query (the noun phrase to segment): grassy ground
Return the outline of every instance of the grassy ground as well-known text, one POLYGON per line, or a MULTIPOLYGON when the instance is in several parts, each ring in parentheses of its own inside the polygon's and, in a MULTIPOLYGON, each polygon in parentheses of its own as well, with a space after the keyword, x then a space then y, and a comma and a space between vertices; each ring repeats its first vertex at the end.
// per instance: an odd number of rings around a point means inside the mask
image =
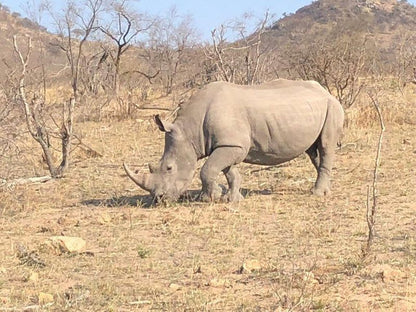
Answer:
MULTIPOLYGON (((333 194, 327 198, 312 197, 309 192, 315 177, 314 169, 306 157, 301 157, 279 168, 240 165, 246 199, 238 204, 209 204, 192 201, 151 207, 149 197, 126 177, 121 166, 124 159, 137 168, 145 168, 147 163, 156 161, 162 153, 162 136, 147 118, 128 122, 86 123, 77 126, 85 141, 104 156, 90 157, 77 148, 75 162, 66 178, 41 184, 24 185, 0 189, 0 311, 100 311, 416 311, 416 303, 416 127, 408 124, 389 126, 385 135, 379 181, 379 200, 376 224, 376 237, 369 257, 362 259, 362 250, 367 238, 366 210, 367 186, 371 184, 378 133, 377 128, 348 130, 337 156, 333 179, 333 194), (42 248, 43 242, 53 235, 79 236, 87 242, 87 253, 56 255, 42 248), (18 255, 22 245, 38 261, 22 263, 18 255), (42 293, 53 295, 48 300, 42 293), (44 263, 44 267, 35 264, 44 263)), ((34 156, 26 160, 26 166, 40 166, 34 156)), ((197 175, 191 189, 196 190, 200 187, 197 175)))

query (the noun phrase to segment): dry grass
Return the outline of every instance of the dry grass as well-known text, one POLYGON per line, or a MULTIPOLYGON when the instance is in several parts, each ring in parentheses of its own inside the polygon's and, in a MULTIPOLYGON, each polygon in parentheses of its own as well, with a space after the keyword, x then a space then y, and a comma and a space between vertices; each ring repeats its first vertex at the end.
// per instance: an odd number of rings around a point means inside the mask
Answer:
MULTIPOLYGON (((405 123, 389 125, 385 135, 379 181, 380 189, 379 207, 376 222, 377 234, 372 254, 365 261, 360 256, 367 237, 366 210, 366 189, 371 180, 378 132, 374 127, 349 129, 338 152, 333 181, 333 194, 327 198, 315 198, 308 193, 316 174, 306 156, 281 167, 264 170, 257 166, 241 165, 247 197, 243 202, 236 204, 207 204, 193 201, 154 207, 149 205, 149 198, 124 175, 121 165, 123 159, 136 166, 156 161, 162 153, 162 137, 146 116, 140 120, 124 122, 83 123, 78 125, 85 142, 103 154, 103 158, 90 158, 77 149, 75 161, 67 178, 42 184, 18 186, 0 191, 0 311, 21 311, 27 306, 36 311, 329 311, 414 311, 416 307, 416 192, 416 128, 405 123), (87 252, 75 255, 54 255, 41 248, 42 242, 52 235, 80 236, 87 241, 87 252), (47 265, 43 268, 21 263, 17 255, 19 243, 35 253, 47 265), (38 306, 41 292, 53 295, 53 303, 38 306)), ((16 172, 34 173, 32 167, 39 167, 37 157, 27 157, 16 172)), ((199 182, 196 178, 191 189, 199 189, 199 182)))

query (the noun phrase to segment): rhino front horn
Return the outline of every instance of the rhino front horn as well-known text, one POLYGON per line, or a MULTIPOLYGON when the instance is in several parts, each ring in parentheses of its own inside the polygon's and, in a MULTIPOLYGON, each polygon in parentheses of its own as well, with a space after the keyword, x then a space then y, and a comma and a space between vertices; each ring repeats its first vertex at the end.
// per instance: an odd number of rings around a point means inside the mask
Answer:
POLYGON ((148 174, 137 174, 130 169, 125 163, 123 163, 123 167, 126 173, 129 177, 131 179, 140 187, 145 190, 149 192, 151 192, 153 188, 152 189, 152 184, 150 179, 150 175, 148 174))

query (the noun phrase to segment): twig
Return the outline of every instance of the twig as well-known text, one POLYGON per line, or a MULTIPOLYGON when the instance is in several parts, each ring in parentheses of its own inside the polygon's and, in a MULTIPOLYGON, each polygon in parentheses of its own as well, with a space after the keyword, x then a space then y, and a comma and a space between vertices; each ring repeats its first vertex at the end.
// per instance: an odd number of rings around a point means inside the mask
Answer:
POLYGON ((103 157, 103 155, 88 145, 84 143, 80 137, 74 134, 73 133, 73 137, 78 140, 79 144, 78 142, 77 147, 79 147, 89 154, 92 157, 103 157))
POLYGON ((366 256, 369 252, 371 248, 374 239, 375 233, 375 218, 377 210, 378 200, 378 176, 381 159, 381 152, 383 140, 383 135, 385 130, 385 126, 383 117, 378 100, 375 96, 369 93, 369 96, 376 110, 377 114, 379 118, 380 126, 380 131, 378 143, 377 147, 377 151, 373 173, 372 190, 372 203, 370 208, 370 186, 368 187, 367 192, 367 221, 369 232, 368 231, 367 245, 363 255, 366 256))

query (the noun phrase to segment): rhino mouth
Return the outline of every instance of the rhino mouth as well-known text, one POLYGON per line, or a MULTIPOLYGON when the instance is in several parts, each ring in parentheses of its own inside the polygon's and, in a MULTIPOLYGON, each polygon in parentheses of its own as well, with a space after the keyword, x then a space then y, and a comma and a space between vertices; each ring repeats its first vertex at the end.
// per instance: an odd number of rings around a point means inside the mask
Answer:
POLYGON ((170 202, 174 202, 178 201, 181 197, 179 194, 179 196, 175 196, 164 194, 159 194, 151 193, 152 199, 152 203, 155 204, 166 204, 170 202))

